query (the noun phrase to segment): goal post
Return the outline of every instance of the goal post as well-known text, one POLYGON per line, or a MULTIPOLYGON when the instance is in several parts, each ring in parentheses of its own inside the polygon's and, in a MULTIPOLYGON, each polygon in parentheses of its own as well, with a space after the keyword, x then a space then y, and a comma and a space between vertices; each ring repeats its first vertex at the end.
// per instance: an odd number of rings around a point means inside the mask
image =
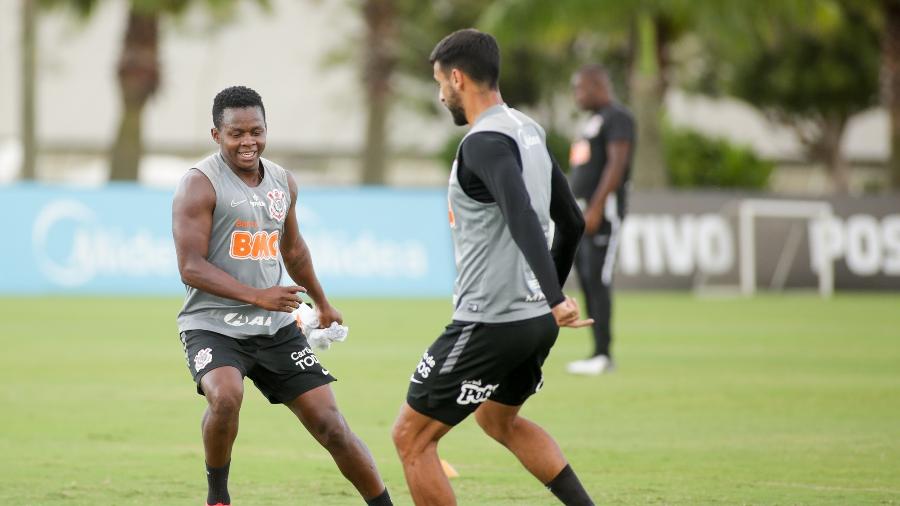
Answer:
MULTIPOLYGON (((756 291, 756 252, 755 223, 757 218, 778 218, 815 220, 826 223, 834 217, 832 207, 828 202, 772 199, 750 199, 741 200, 738 206, 739 287, 741 295, 752 296, 756 291)), ((818 282, 818 291, 821 297, 831 297, 834 287, 834 272, 833 259, 822 258, 817 270, 818 282)))

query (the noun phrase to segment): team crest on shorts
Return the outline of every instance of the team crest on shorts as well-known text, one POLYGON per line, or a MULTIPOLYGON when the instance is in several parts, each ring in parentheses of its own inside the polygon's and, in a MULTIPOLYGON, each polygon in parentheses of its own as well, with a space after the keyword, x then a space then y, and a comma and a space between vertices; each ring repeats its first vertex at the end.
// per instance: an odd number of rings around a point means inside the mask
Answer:
POLYGON ((287 202, 285 193, 277 188, 266 193, 269 201, 268 211, 271 218, 277 221, 283 221, 286 215, 287 207, 287 202))
POLYGON ((211 348, 206 348, 199 351, 194 358, 194 367, 196 372, 198 372, 207 366, 212 360, 212 352, 211 348))

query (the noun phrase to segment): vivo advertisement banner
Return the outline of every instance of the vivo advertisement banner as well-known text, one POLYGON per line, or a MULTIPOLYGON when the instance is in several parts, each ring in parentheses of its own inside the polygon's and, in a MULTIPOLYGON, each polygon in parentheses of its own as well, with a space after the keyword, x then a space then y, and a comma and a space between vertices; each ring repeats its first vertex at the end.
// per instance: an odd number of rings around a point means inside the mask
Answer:
MULTIPOLYGON (((617 235, 618 252, 614 285, 624 289, 755 289, 816 288, 826 273, 834 290, 900 290, 900 199, 896 196, 855 198, 791 199, 755 194, 665 191, 632 193, 626 220, 617 235)), ((96 190, 22 184, 0 188, 0 198, 12 211, 12 219, 6 220, 7 241, 0 255, 0 294, 149 294, 174 295, 183 293, 171 236, 171 192, 116 184, 96 190)), ((447 221, 446 190, 347 189, 302 189, 297 199, 300 229, 310 247, 317 272, 328 294, 338 296, 429 296, 450 298, 455 271, 447 221)))
MULTIPOLYGON (((0 198, 13 213, 6 225, 7 242, 0 253, 0 294, 183 294, 184 288, 179 276, 171 231, 172 191, 148 189, 125 184, 93 189, 21 184, 0 188, 0 198)), ((311 250, 317 274, 330 296, 450 296, 455 273, 447 217, 445 190, 337 189, 301 189, 297 202, 300 228, 311 250)))

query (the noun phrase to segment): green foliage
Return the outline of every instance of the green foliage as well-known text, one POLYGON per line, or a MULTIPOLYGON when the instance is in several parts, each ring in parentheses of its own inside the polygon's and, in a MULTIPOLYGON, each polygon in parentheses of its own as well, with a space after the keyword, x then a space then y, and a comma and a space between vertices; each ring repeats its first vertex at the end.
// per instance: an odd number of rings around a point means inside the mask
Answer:
POLYGON ((664 153, 670 185, 674 187, 688 188, 697 187, 765 189, 768 185, 769 178, 774 168, 774 164, 760 159, 748 148, 735 145, 723 139, 713 139, 691 130, 670 128, 664 132, 664 153))
MULTIPOLYGON (((440 39, 456 30, 473 27, 486 29, 483 17, 492 5, 482 0, 448 0, 440 2, 423 2, 419 0, 397 0, 395 5, 397 10, 396 19, 399 43, 396 47, 399 73, 419 81, 432 82, 432 68, 428 61, 431 51, 440 39)), ((552 92, 567 84, 572 70, 569 48, 539 43, 532 39, 510 36, 505 32, 495 33, 501 49, 501 66, 500 85, 505 101, 515 107, 537 104, 552 92)), ((424 98, 429 103, 433 102, 433 94, 424 98)), ((411 98, 404 93, 404 99, 411 98)))
POLYGON ((820 2, 813 10, 812 15, 800 22, 776 21, 765 34, 757 33, 756 50, 746 54, 744 58, 732 60, 734 71, 728 87, 731 93, 757 106, 777 114, 810 117, 847 117, 876 103, 878 87, 879 63, 879 44, 878 33, 857 2, 846 1, 820 2))

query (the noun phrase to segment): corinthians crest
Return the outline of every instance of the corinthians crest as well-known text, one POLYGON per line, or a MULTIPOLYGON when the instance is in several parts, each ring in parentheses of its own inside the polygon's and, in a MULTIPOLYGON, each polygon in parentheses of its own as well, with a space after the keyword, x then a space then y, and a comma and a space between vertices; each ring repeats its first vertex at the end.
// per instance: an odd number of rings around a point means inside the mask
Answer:
POLYGON ((287 202, 285 194, 283 191, 276 189, 268 192, 267 197, 269 201, 268 210, 271 218, 279 222, 283 221, 286 215, 287 207, 287 202))

